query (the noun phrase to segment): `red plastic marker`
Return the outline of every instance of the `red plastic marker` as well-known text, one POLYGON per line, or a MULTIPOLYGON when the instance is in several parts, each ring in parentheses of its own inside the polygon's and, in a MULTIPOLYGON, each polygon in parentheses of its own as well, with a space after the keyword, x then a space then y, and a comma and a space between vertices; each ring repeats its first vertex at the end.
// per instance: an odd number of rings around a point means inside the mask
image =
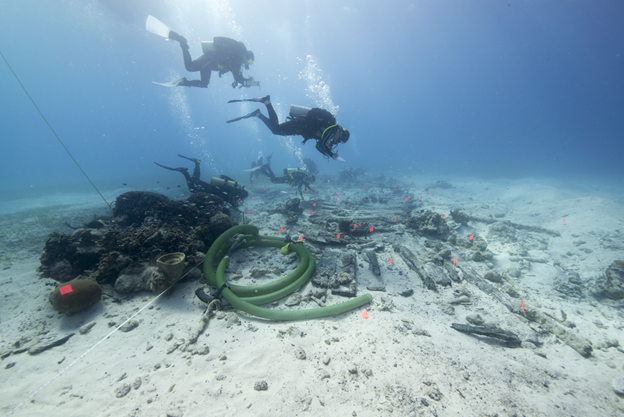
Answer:
POLYGON ((282 226, 279 230, 279 233, 283 233, 284 228, 282 226))
POLYGON ((428 195, 431 195, 431 193, 428 193, 428 195))
POLYGON ((457 257, 455 257, 453 261, 453 265, 455 265, 457 260, 457 257))
POLYGON ((394 221, 397 221, 397 217, 395 217, 394 221))
POLYGON ((406 196, 405 201, 408 201, 408 197, 407 198, 406 196))
POLYGON ((301 235, 299 240, 301 240, 299 241, 304 240, 304 237, 302 236, 301 235))
POLYGON ((446 219, 446 215, 443 215, 443 219, 446 219))
POLYGON ((362 190, 365 190, 364 186, 363 188, 362 186, 362 190))
POLYGON ((357 224, 354 224, 354 229, 357 228, 357 224))
POLYGON ((253 197, 254 200, 257 200, 257 197, 253 197))
POLYGON ((369 230, 369 232, 373 232, 374 228, 375 227, 370 227, 369 230))
POLYGON ((419 197, 419 200, 422 200, 422 197, 419 197))
POLYGON ((313 206, 316 206, 316 203, 313 203, 313 206))
POLYGON ((73 292, 73 289, 71 285, 69 284, 59 288, 60 294, 63 295, 73 292))
POLYGON ((389 263, 389 265, 391 265, 393 258, 390 258, 389 263))
POLYGON ((474 236, 475 235, 471 235, 469 238, 469 240, 473 240, 474 236))
POLYGON ((246 213, 247 214, 251 214, 251 210, 247 210, 246 213))
POLYGON ((338 196, 336 194, 335 199, 338 199, 338 196))
POLYGON ((340 236, 342 235, 338 234, 336 236, 337 239, 340 239, 340 236))
POLYGON ((313 211, 309 210, 309 214, 312 214, 312 212, 313 211))
POLYGON ((437 205, 437 202, 434 202, 434 205, 437 205))
POLYGON ((385 191, 384 194, 385 195, 387 196, 387 193, 385 191))
POLYGON ((367 311, 368 310, 364 310, 362 313, 362 317, 363 319, 367 319, 369 317, 367 311))
POLYGON ((566 219, 564 217, 563 222, 564 224, 566 220, 566 219))
POLYGON ((526 312, 523 306, 523 301, 521 301, 521 308, 524 314, 525 312, 526 314, 526 312))

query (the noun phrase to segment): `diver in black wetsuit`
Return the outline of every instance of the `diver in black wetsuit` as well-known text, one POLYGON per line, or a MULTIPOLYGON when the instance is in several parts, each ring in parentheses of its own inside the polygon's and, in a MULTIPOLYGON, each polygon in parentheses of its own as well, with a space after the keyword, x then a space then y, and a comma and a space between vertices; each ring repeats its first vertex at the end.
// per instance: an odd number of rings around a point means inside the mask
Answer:
POLYGON ((315 193, 310 184, 315 181, 315 176, 302 169, 294 168, 284 168, 284 176, 280 177, 276 177, 271 168, 270 163, 272 155, 267 156, 267 163, 263 165, 255 172, 260 172, 267 176, 272 183, 276 183, 289 184, 293 187, 297 187, 300 195, 303 199, 302 187, 305 187, 315 193))
POLYGON ((256 161, 252 161, 251 165, 250 176, 249 181, 250 179, 250 184, 253 184, 253 179, 254 175, 257 179, 262 172, 260 171, 262 166, 263 166, 263 157, 261 154, 256 161), (256 169, 254 171, 254 168, 258 168, 256 169))
POLYGON ((205 192, 211 194, 219 196, 226 202, 235 207, 243 200, 248 197, 248 192, 234 180, 228 176, 222 175, 218 178, 212 177, 210 184, 200 180, 200 160, 195 158, 189 158, 178 154, 179 157, 192 161, 195 165, 192 177, 188 174, 188 168, 172 168, 153 162, 157 165, 168 170, 177 171, 183 174, 186 180, 188 188, 191 193, 205 192))
POLYGON ((186 70, 190 72, 200 72, 201 80, 187 80, 185 77, 172 83, 173 86, 182 86, 206 88, 209 84, 212 71, 218 71, 220 77, 227 72, 231 72, 235 80, 232 84, 233 88, 239 85, 242 87, 259 86, 259 82, 254 81, 253 77, 246 78, 242 76, 241 66, 248 70, 250 65, 254 64, 254 55, 252 51, 248 51, 243 43, 230 38, 222 37, 214 37, 212 42, 202 42, 203 55, 193 61, 189 52, 189 47, 186 38, 174 31, 170 30, 167 38, 179 41, 183 54, 184 62, 186 70))
POLYGON ((276 113, 270 101, 270 96, 268 95, 263 97, 251 99, 231 100, 227 103, 246 101, 264 103, 268 111, 269 117, 264 116, 258 109, 251 113, 225 122, 229 123, 249 118, 256 117, 260 118, 273 134, 282 136, 299 135, 303 136, 303 144, 312 139, 317 140, 316 149, 328 158, 343 160, 333 151, 338 144, 347 142, 350 135, 349 131, 336 124, 336 117, 326 110, 318 108, 309 109, 304 107, 296 106, 291 106, 290 116, 286 122, 280 124, 276 113))

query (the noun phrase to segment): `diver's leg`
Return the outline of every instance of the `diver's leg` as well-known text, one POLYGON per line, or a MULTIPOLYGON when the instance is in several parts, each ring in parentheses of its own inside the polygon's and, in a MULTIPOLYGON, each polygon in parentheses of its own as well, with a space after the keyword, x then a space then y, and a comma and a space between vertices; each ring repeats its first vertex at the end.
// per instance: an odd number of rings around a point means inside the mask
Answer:
POLYGON ((207 88, 211 78, 211 69, 206 66, 200 71, 201 78, 200 85, 198 85, 202 88, 207 88))
POLYGON ((212 61, 209 55, 205 54, 195 60, 192 60, 187 45, 186 50, 181 43, 185 67, 188 72, 200 72, 201 80, 187 80, 185 77, 178 82, 177 86, 182 86, 206 88, 210 80, 212 61))
POLYGON ((200 161, 197 159, 194 160, 195 166, 193 172, 192 178, 193 182, 199 182, 200 178, 200 161))
POLYGON ((187 188, 188 186, 190 192, 193 187, 193 182, 189 174, 188 173, 188 169, 186 168, 181 167, 177 168, 172 168, 153 162, 157 165, 163 168, 170 170, 179 172, 183 174, 187 183, 187 188))
POLYGON ((175 40, 179 42, 181 47, 184 49, 185 47, 188 51, 188 43, 186 38, 176 32, 172 30, 169 30, 168 38, 172 40, 175 40))
POLYGON ((211 194, 219 195, 212 185, 198 179, 193 181, 193 189, 188 189, 192 192, 190 193, 205 192, 211 194))
POLYGON ((275 182, 276 178, 270 166, 268 164, 263 167, 262 172, 272 181, 270 182, 275 182))
POLYGON ((201 160, 196 158, 191 158, 178 154, 179 157, 192 161, 195 165, 192 177, 192 180, 194 183, 199 181, 200 177, 200 166, 201 160))
POLYGON ((269 118, 275 125, 279 125, 279 121, 276 113, 270 101, 264 102, 264 103, 267 109, 269 116, 269 118))
POLYGON ((226 121, 226 123, 230 123, 238 121, 249 118, 256 117, 261 117, 267 118, 261 114, 259 109, 257 109, 252 112, 246 115, 242 116, 226 121))
POLYGON ((257 102, 265 104, 270 103, 270 95, 269 95, 261 97, 248 99, 237 99, 229 100, 228 103, 241 102, 257 102))
MULTIPOLYGON (((262 114, 258 114, 257 117, 261 119, 264 123, 271 131, 274 135, 288 136, 301 134, 302 130, 301 122, 294 120, 287 121, 283 123, 279 124, 276 119, 277 117, 275 114, 275 119, 271 118, 268 118, 262 114)), ((273 111, 274 115, 275 113, 274 109, 273 111)))
POLYGON ((208 54, 204 54, 196 59, 192 61, 189 51, 182 46, 184 62, 186 70, 190 72, 196 72, 200 71, 208 64, 212 61, 210 56, 208 54))

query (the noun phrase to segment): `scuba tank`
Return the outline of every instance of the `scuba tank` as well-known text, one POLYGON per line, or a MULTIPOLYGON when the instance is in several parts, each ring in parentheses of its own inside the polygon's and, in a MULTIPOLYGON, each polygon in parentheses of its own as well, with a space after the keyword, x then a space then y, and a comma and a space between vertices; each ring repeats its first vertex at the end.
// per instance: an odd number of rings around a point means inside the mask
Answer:
POLYGON ((285 176, 288 178, 288 182, 292 185, 297 185, 297 179, 294 174, 300 174, 299 177, 301 177, 301 175, 308 175, 305 171, 300 168, 285 168, 284 171, 285 176))
POLYGON ((236 188, 236 182, 229 180, 221 179, 223 178, 212 177, 211 180, 211 185, 218 187, 229 187, 236 188))
POLYGON ((284 170, 284 174, 289 177, 291 177, 293 173, 298 172, 306 172, 300 168, 285 168, 284 170))
POLYGON ((296 118, 300 117, 304 117, 308 114, 311 109, 311 108, 306 107, 297 105, 291 105, 289 114, 291 118, 295 119, 296 118))
POLYGON ((213 41, 201 41, 202 50, 204 54, 215 52, 216 50, 215 46, 213 41))

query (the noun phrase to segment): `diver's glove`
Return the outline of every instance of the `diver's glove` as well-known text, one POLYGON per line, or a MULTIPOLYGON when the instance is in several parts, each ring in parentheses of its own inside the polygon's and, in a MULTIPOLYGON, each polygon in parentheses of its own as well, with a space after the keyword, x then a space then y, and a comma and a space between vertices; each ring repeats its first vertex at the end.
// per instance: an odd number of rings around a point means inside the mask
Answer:
POLYGON ((243 86, 247 87, 256 86, 260 86, 260 82, 253 79, 253 77, 247 78, 244 82, 243 86))

